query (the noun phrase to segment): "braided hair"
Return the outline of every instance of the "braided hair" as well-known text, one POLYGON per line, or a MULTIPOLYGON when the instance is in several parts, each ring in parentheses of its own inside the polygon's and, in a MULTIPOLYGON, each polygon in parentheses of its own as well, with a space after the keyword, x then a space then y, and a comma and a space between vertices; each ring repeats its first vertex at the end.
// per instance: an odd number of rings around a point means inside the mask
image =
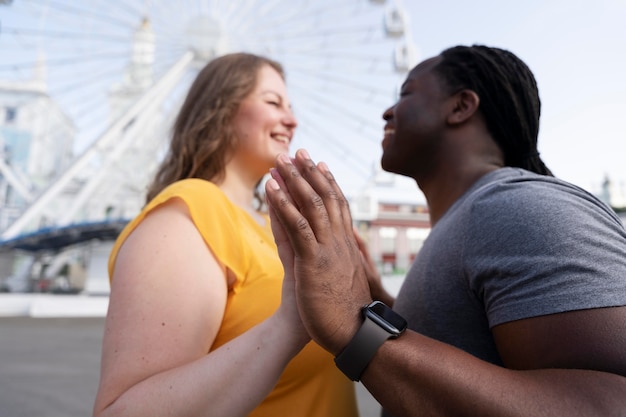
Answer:
POLYGON ((519 167, 543 175, 553 176, 540 157, 537 147, 541 103, 535 78, 528 66, 515 55, 507 50, 479 45, 457 46, 444 50, 440 55, 442 59, 435 70, 443 79, 445 84, 453 92, 463 89, 471 89, 481 98, 479 108, 485 119, 488 130, 504 154, 506 166, 519 167))

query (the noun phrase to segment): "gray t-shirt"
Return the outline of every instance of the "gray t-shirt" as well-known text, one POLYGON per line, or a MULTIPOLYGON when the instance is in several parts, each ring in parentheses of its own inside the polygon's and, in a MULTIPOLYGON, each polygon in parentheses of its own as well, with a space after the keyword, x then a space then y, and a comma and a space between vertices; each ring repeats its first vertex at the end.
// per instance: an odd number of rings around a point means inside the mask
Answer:
POLYGON ((620 220, 610 208, 582 189, 555 178, 538 175, 516 168, 503 168, 490 173, 479 180, 449 209, 432 230, 407 276, 393 308, 406 318, 410 328, 422 334, 452 345, 494 364, 503 365, 490 332, 492 326, 515 320, 581 309, 626 305, 626 233, 620 220))

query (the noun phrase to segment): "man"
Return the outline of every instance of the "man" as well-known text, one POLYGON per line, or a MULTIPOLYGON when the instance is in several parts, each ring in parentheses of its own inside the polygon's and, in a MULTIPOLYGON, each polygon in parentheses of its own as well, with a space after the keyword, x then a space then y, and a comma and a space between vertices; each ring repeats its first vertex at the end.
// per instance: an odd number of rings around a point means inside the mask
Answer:
POLYGON ((302 149, 293 160, 281 154, 266 188, 274 231, 287 276, 295 277, 300 316, 311 337, 335 356, 338 367, 352 379, 361 381, 382 405, 386 416, 626 416, 626 233, 619 219, 608 207, 583 190, 553 177, 537 153, 540 103, 534 76, 520 59, 506 50, 475 45, 451 48, 413 68, 402 87, 399 101, 382 116, 386 120, 382 161, 383 169, 413 178, 427 199, 433 230, 418 255, 395 302, 377 285, 368 285, 368 265, 353 234, 349 208, 325 164, 315 164, 302 149), (378 299, 393 305, 395 313, 380 303, 371 303, 378 299), (405 332, 403 317, 410 327, 405 332))

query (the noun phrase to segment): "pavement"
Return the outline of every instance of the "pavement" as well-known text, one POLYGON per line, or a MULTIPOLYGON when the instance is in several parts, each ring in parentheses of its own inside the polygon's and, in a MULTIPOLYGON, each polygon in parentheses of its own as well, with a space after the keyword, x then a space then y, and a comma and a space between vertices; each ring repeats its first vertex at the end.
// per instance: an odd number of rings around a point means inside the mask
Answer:
MULTIPOLYGON (((48 310, 38 309, 49 315, 42 317, 33 317, 25 315, 0 316, 0 417, 88 417, 92 415, 92 407, 98 385, 101 344, 104 322, 104 317, 51 317, 48 310)), ((356 384, 356 388, 360 413, 360 417, 380 417, 380 406, 361 384, 356 384)), ((0 305, 7 300, 0 298, 0 305)))
MULTIPOLYGON (((0 293, 0 417, 88 417, 92 415, 92 408, 98 384, 101 346, 105 317, 108 305, 108 296, 83 294, 75 295, 0 293)), ((355 385, 357 395, 360 417, 380 417, 380 405, 360 383, 355 385)), ((383 284, 392 294, 396 294, 402 282, 402 276, 383 277, 383 284)))
POLYGON ((20 317, 0 317, 0 417, 91 417, 93 402, 97 388, 99 374, 100 346, 103 330, 104 318, 80 317, 46 318, 20 317))

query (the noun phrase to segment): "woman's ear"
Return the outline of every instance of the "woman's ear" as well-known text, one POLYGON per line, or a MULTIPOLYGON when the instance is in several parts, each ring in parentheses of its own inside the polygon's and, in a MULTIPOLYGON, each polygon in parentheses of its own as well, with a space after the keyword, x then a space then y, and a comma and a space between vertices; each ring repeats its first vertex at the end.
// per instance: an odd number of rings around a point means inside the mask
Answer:
POLYGON ((452 110, 448 116, 447 121, 449 124, 454 125, 463 123, 470 119, 478 110, 480 102, 480 98, 474 91, 467 89, 463 89, 454 94, 450 99, 452 100, 452 110))

